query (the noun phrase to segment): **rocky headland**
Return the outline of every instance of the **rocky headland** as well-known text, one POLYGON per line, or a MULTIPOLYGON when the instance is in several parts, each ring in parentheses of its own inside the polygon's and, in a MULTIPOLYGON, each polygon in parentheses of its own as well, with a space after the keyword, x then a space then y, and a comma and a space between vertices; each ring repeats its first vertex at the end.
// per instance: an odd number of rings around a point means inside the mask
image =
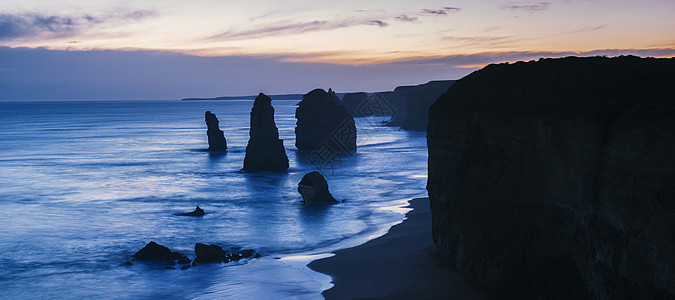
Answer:
POLYGON ((354 119, 347 111, 338 98, 332 90, 326 91, 322 89, 316 89, 302 96, 303 100, 299 103, 295 114, 297 121, 297 126, 295 130, 296 136, 296 147, 300 150, 330 151, 345 152, 356 152, 356 140, 357 134, 354 119))
POLYGON ((283 140, 279 139, 278 129, 274 120, 274 109, 271 103, 271 98, 261 92, 256 98, 251 112, 250 125, 250 138, 246 149, 243 170, 248 171, 283 171, 288 169, 289 163, 283 143, 283 140))
POLYGON ((431 201, 434 241, 444 262, 466 275, 475 285, 503 298, 580 299, 674 299, 675 293, 675 155, 675 59, 640 58, 630 56, 614 58, 601 57, 552 59, 510 64, 490 65, 459 80, 430 107, 428 129, 429 169, 428 190, 431 201))
POLYGON ((205 121, 207 125, 207 134, 209 147, 206 151, 225 151, 227 148, 227 144, 224 135, 223 131, 219 129, 219 121, 215 114, 214 114, 209 111, 205 111, 205 121))

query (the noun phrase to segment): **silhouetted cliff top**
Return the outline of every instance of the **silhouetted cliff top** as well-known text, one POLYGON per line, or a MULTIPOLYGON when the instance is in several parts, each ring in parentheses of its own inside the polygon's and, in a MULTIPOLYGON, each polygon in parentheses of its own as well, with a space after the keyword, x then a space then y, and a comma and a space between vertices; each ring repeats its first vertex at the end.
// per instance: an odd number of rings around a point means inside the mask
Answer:
POLYGON ((536 115, 564 118, 603 119, 612 118, 629 108, 639 104, 675 104, 675 59, 640 58, 633 56, 622 56, 617 58, 597 57, 571 57, 556 59, 541 59, 537 61, 497 64, 489 65, 459 80, 431 106, 431 110, 478 111, 515 114, 536 115))

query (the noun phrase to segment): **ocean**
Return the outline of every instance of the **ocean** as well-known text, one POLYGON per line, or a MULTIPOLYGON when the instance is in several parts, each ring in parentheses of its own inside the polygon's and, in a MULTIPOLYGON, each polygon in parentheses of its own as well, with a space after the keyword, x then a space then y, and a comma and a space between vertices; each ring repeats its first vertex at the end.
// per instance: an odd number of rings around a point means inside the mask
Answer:
POLYGON ((329 256, 331 251, 357 245, 383 234, 393 225, 403 220, 407 200, 426 195, 427 154, 425 133, 384 126, 385 117, 356 118, 358 151, 353 155, 330 161, 318 161, 295 149, 295 110, 298 100, 273 100, 276 123, 290 162, 289 172, 241 172, 247 142, 252 101, 78 101, 0 102, 0 299, 85 298, 127 299, 186 298, 209 299, 235 298, 240 299, 322 299, 321 291, 330 287, 330 277, 307 269, 306 264, 313 259, 329 256), (264 257, 245 261, 217 264, 200 264, 186 270, 167 269, 164 264, 134 261, 130 267, 123 264, 151 240, 194 259, 194 243, 216 244, 224 248, 239 247, 256 249, 264 257), (326 177, 332 194, 341 204, 304 206, 296 187, 303 175, 316 169, 326 177), (202 151, 208 147, 204 114, 208 110, 217 114, 229 148, 226 153, 215 154, 202 151), (175 215, 194 210, 197 204, 207 212, 202 218, 175 215))

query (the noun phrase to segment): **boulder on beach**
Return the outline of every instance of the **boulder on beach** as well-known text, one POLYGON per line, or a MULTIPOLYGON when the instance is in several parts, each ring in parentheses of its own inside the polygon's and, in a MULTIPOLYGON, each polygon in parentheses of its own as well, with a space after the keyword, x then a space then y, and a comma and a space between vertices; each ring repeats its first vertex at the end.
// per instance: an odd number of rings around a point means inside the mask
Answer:
POLYGON ((214 114, 209 111, 205 111, 205 121, 207 125, 207 135, 208 139, 209 147, 206 151, 225 151, 227 148, 227 144, 224 135, 223 131, 219 129, 219 121, 215 114, 214 114))
POLYGON ((137 260, 146 260, 163 261, 178 260, 185 256, 177 252, 173 252, 168 248, 164 246, 158 244, 152 241, 132 256, 137 260))
POLYGON ((189 216, 200 217, 205 215, 204 209, 203 211, 198 205, 194 211, 191 211, 193 212, 179 214, 179 215, 184 216, 189 216))
POLYGON ((255 99, 251 114, 249 140, 246 150, 243 169, 246 171, 283 171, 288 169, 289 165, 288 158, 283 144, 283 140, 279 139, 279 134, 274 119, 274 109, 271 103, 271 98, 261 92, 255 99))
POLYGON ((330 193, 329 191, 327 182, 322 174, 316 171, 314 171, 303 176, 301 180, 298 185, 298 190, 302 197, 305 204, 309 204, 314 202, 327 203, 338 203, 330 193))
POLYGON ((295 114, 297 121, 297 126, 295 130, 296 136, 296 147, 300 150, 330 151, 345 152, 356 152, 356 141, 357 133, 353 117, 349 114, 336 95, 332 90, 326 91, 322 89, 316 89, 302 96, 303 100, 299 103, 295 114))

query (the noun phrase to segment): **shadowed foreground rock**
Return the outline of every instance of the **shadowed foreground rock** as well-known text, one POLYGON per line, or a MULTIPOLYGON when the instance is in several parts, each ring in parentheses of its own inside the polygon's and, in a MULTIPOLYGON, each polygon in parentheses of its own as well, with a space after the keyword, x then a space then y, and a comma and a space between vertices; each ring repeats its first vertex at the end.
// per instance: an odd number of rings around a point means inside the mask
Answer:
POLYGON ((207 125, 207 135, 208 139, 209 147, 206 151, 225 151, 227 148, 227 144, 224 135, 223 131, 219 129, 219 121, 215 115, 209 111, 205 111, 205 121, 207 125))
POLYGON ((250 136, 246 151, 243 170, 248 171, 279 171, 288 170, 289 164, 283 143, 279 136, 278 131, 274 119, 274 109, 271 104, 271 98, 261 93, 256 98, 251 113, 250 130, 249 134, 250 136))
POLYGON ((338 203, 329 192, 328 185, 323 175, 316 171, 314 171, 303 176, 301 180, 298 185, 298 190, 303 198, 305 204, 309 204, 314 202, 327 203, 338 203))
POLYGON ((354 119, 346 110, 338 98, 332 90, 326 91, 322 89, 316 89, 304 95, 303 99, 299 104, 295 114, 297 121, 297 126, 295 130, 296 136, 296 147, 300 150, 307 150, 341 152, 356 152, 356 140, 357 134, 354 119))
POLYGON ((675 298, 675 135, 675 59, 641 59, 636 57, 543 59, 536 62, 490 65, 459 80, 430 107, 428 131, 429 167, 428 191, 431 200, 434 240, 444 261, 466 275, 471 282, 501 298, 584 299, 671 299, 675 298))

